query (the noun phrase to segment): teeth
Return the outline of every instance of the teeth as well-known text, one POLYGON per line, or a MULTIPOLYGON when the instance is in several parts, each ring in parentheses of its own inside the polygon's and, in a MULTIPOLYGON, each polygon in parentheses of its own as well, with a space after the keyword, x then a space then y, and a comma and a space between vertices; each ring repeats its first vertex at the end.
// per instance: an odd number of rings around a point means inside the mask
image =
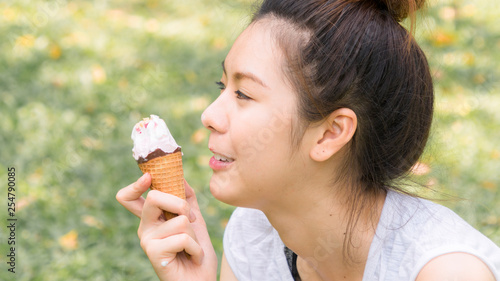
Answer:
POLYGON ((231 162, 235 160, 228 158, 227 158, 219 154, 214 154, 215 159, 219 161, 226 162, 231 162))

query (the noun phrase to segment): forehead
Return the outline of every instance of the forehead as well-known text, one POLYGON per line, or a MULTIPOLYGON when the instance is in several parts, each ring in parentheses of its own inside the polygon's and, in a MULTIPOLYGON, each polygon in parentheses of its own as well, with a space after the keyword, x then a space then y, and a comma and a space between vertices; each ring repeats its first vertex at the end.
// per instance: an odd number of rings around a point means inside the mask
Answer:
POLYGON ((282 52, 278 47, 272 31, 272 23, 268 20, 263 19, 255 22, 250 25, 242 32, 233 45, 225 60, 225 67, 228 72, 244 71, 262 75, 265 77, 276 78, 279 76, 282 65, 282 52))

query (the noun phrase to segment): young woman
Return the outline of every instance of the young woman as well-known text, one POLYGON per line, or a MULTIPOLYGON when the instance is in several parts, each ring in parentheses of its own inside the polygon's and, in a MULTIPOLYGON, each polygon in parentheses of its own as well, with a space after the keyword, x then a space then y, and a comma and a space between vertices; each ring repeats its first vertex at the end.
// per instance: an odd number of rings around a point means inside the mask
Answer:
MULTIPOLYGON (((393 1, 389 0, 269 0, 264 2, 251 23, 238 38, 222 64, 221 94, 203 113, 202 122, 210 131, 209 148, 214 154, 209 166, 214 170, 209 187, 215 198, 238 207, 228 223, 224 237, 224 254, 221 267, 221 280, 419 280, 500 280, 500 248, 448 209, 434 203, 405 194, 395 182, 405 176, 421 155, 428 137, 433 113, 433 85, 425 56, 417 44, 399 22, 424 4, 422 0, 393 1)), ((118 192, 116 200, 141 219, 138 233, 142 246, 161 280, 216 280, 217 260, 193 191, 186 183, 187 202, 167 194, 150 190, 146 199, 141 196, 150 186, 150 175, 146 175, 118 192), (166 222, 161 218, 162 209, 180 215, 166 222)))

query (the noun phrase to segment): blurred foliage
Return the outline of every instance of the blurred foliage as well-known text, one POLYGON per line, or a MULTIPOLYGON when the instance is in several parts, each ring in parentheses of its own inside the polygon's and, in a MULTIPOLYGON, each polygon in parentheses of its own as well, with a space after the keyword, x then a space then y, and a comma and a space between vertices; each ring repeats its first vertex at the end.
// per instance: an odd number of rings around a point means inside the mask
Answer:
MULTIPOLYGON (((210 1, 206 0, 166 1, 153 0, 111 1, 19 0, 0 3, 0 116, 0 181, 7 183, 7 166, 17 169, 17 280, 155 280, 155 275, 138 242, 137 233, 138 220, 115 201, 116 190, 136 180, 141 174, 131 155, 130 129, 140 119, 154 112, 166 120, 171 131, 183 148, 186 177, 196 191, 220 259, 223 229, 233 208, 213 199, 207 187, 211 172, 207 165, 210 154, 207 148, 208 131, 200 123, 200 113, 219 93, 213 82, 220 77, 220 65, 235 38, 250 20, 253 1, 210 1)), ((499 4, 495 1, 482 0, 474 1, 448 0, 431 3, 419 20, 416 36, 428 56, 436 84, 436 110, 433 131, 427 151, 415 172, 417 179, 438 190, 467 200, 448 200, 444 203, 493 240, 500 244, 500 150, 497 144, 500 139, 499 52, 500 47, 499 4)), ((6 267, 7 242, 1 242, 1 280, 13 280, 6 267)), ((5 206, 0 215, 4 223, 7 215, 5 206)), ((5 185, 1 185, 2 194, 6 194, 5 185)))

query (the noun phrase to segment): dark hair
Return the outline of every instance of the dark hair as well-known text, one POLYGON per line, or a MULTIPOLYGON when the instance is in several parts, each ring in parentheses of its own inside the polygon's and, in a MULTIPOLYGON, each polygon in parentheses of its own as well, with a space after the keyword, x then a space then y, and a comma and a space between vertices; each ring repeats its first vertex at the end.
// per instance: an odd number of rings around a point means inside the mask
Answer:
POLYGON ((398 22, 409 15, 414 19, 414 12, 423 5, 424 0, 334 0, 330 1, 312 0, 264 0, 252 22, 267 18, 273 18, 286 24, 286 28, 279 27, 273 30, 277 41, 285 56, 285 74, 294 86, 299 98, 299 117, 306 125, 322 120, 330 113, 341 108, 351 108, 358 118, 358 127, 349 145, 346 160, 337 180, 341 179, 348 183, 347 198, 350 209, 348 226, 343 253, 348 253, 351 234, 364 207, 369 209, 372 196, 391 189, 406 192, 393 182, 406 176, 422 154, 429 135, 433 112, 433 85, 426 57, 409 32, 398 22))

